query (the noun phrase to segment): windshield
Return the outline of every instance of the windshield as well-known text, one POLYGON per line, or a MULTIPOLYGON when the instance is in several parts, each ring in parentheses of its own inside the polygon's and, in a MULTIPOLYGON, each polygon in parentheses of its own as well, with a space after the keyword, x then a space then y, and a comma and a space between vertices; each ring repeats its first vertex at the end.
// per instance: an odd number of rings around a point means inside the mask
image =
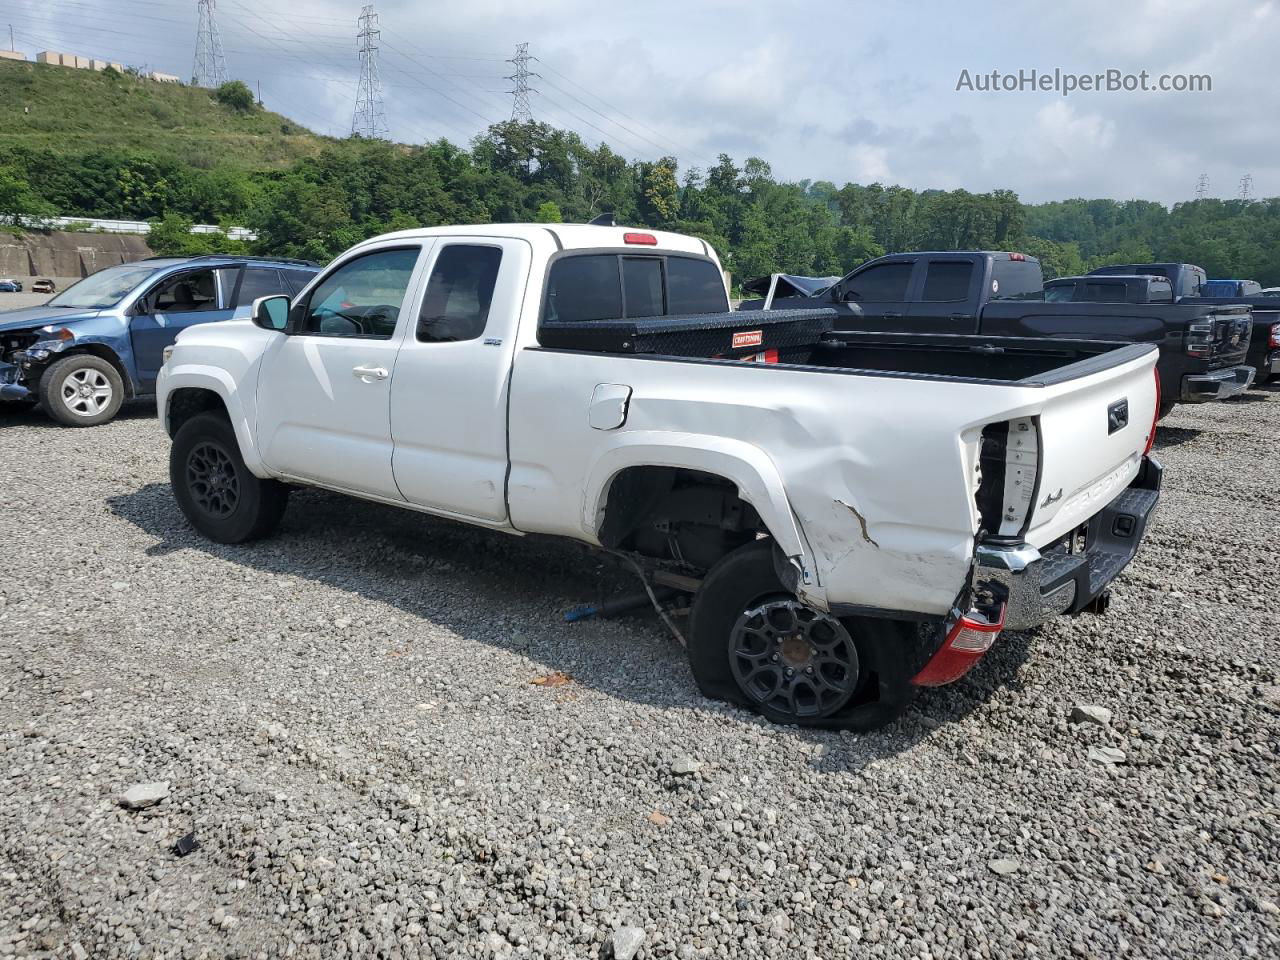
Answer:
POLYGON ((76 283, 47 302, 50 306, 86 309, 106 309, 114 306, 157 271, 157 267, 126 264, 104 269, 76 283))

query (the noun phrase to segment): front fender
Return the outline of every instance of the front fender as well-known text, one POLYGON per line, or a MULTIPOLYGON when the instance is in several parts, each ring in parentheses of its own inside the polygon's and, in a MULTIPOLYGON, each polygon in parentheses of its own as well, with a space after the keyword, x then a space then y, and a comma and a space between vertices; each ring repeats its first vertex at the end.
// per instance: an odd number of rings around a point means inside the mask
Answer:
POLYGON ((589 466, 582 507, 582 526, 599 536, 612 481, 626 468, 652 466, 690 469, 722 477, 736 484, 740 496, 756 510, 780 548, 801 573, 797 590, 806 601, 825 609, 826 601, 808 543, 791 507, 780 474, 770 458, 760 449, 746 442, 725 437, 658 431, 635 431, 619 435, 616 445, 602 452, 589 466))
POLYGON ((241 392, 231 374, 222 368, 196 363, 167 364, 162 368, 157 381, 157 408, 166 433, 172 436, 169 421, 170 400, 176 390, 193 389, 209 391, 217 395, 223 402, 236 435, 242 456, 247 467, 256 476, 265 479, 273 476, 263 462, 254 441, 254 423, 256 412, 241 392))

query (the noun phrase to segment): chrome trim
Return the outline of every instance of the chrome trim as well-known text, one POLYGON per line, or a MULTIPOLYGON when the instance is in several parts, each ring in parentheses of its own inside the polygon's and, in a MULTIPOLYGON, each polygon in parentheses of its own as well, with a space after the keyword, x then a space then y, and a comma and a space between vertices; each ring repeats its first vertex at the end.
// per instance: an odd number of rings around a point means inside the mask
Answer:
POLYGON ((1028 543, 1006 545, 980 544, 975 548, 975 564, 974 587, 993 592, 1005 601, 1005 630, 1022 630, 1037 626, 1069 609, 1075 600, 1076 586, 1074 581, 1065 582, 1047 595, 1041 593, 1042 558, 1039 551, 1028 543))

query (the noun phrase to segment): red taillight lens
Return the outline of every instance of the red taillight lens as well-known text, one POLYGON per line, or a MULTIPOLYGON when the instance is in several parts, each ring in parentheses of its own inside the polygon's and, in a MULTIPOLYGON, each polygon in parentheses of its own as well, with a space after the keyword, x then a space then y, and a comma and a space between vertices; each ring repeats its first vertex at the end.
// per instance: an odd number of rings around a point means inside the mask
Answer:
POLYGON ((1003 628, 1006 608, 1002 605, 993 620, 973 610, 959 619, 952 627, 942 645, 920 672, 912 680, 913 685, 930 687, 948 684, 962 678, 988 651, 1003 628))
POLYGON ((629 232, 624 234, 624 243, 628 244, 651 245, 657 245, 657 240, 655 236, 645 233, 639 233, 629 232))
POLYGON ((1026 255, 1021 253, 1009 253, 1009 260, 1011 261, 1022 262, 1026 260, 1026 255))
POLYGON ((1150 454, 1155 440, 1158 421, 1160 417, 1161 397, 1161 383, 1158 369, 1154 370, 1155 392, 1155 410, 1153 414, 1153 418, 1143 454, 1144 457, 1150 454))
POLYGON ((1270 329, 1269 344, 1272 348, 1280 348, 1280 323, 1272 325, 1270 329))

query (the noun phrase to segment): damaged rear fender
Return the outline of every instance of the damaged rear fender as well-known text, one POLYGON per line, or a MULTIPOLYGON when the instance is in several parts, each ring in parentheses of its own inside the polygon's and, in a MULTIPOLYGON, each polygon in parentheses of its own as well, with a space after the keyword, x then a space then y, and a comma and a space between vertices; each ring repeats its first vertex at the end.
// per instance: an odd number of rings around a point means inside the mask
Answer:
POLYGON ((797 591, 808 602, 825 609, 826 601, 807 541, 788 499, 782 479, 772 461, 762 450, 745 442, 724 437, 650 431, 636 431, 617 437, 617 445, 604 451, 590 466, 584 493, 582 519, 583 531, 598 543, 611 485, 620 472, 633 467, 667 467, 692 470, 718 476, 734 484, 743 500, 751 504, 784 554, 799 573, 797 591))

